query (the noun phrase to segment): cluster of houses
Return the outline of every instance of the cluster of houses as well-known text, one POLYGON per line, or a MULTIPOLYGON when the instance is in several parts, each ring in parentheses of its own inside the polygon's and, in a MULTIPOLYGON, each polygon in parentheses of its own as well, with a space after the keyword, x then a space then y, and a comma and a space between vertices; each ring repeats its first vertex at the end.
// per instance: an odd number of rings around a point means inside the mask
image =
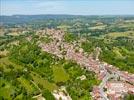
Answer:
POLYGON ((119 99, 123 98, 124 95, 130 93, 130 94, 134 94, 134 86, 125 82, 119 81, 111 81, 107 82, 105 87, 107 90, 106 94, 107 94, 108 97, 112 100, 121 100, 119 99))
MULTIPOLYGON (((116 67, 103 62, 103 66, 105 67, 106 73, 102 74, 99 75, 99 80, 100 79, 102 79, 102 81, 105 77, 107 72, 108 72, 108 73, 112 73, 110 74, 114 76, 110 79, 106 81, 106 83, 104 87, 102 87, 105 94, 103 95, 105 95, 111 100, 121 100, 123 99, 125 95, 129 94, 133 94, 134 96, 134 74, 131 74, 123 71, 119 71, 117 67, 116 69, 116 67), (103 76, 101 77, 100 77, 101 75, 103 76)), ((102 100, 102 96, 100 87, 99 86, 95 86, 94 88, 93 86, 93 90, 91 94, 94 99, 95 100, 102 100)), ((105 72, 104 70, 102 71, 105 72)))
POLYGON ((114 73, 121 77, 122 80, 129 82, 134 84, 134 74, 131 74, 125 71, 121 71, 116 67, 105 63, 106 67, 106 69, 112 73, 114 73))
POLYGON ((96 100, 102 100, 103 99, 100 92, 100 88, 98 86, 94 86, 92 92, 90 93, 93 99, 96 100))
MULTIPOLYGON (((53 41, 47 44, 42 44, 42 43, 39 45, 42 49, 43 50, 50 53, 54 54, 59 57, 61 58, 65 57, 64 58, 68 60, 73 60, 75 61, 82 66, 88 70, 95 72, 98 79, 102 80, 106 77, 107 73, 117 75, 115 76, 119 76, 120 80, 112 81, 106 81, 106 84, 103 90, 106 96, 112 100, 120 100, 124 94, 125 94, 129 93, 134 94, 134 74, 130 74, 126 72, 121 71, 117 68, 104 62, 100 62, 98 58, 100 50, 100 48, 96 48, 97 53, 97 57, 94 59, 91 57, 87 57, 83 51, 83 49, 78 47, 77 50, 79 51, 76 51, 76 46, 72 45, 74 44, 64 42, 64 32, 59 30, 49 29, 45 29, 47 30, 42 30, 42 31, 37 33, 42 34, 44 34, 43 33, 48 35, 52 37, 53 39, 53 41), (63 56, 63 52, 64 50, 65 54, 63 56)), ((100 89, 98 86, 94 86, 96 87, 93 87, 93 90, 91 94, 94 99, 97 100, 102 100, 103 96, 101 93, 100 89)))
MULTIPOLYGON (((105 87, 103 89, 104 92, 107 97, 111 100, 122 100, 126 94, 127 96, 128 92, 129 94, 133 94, 134 96, 134 86, 126 82, 118 81, 107 81, 105 87)), ((98 86, 94 86, 93 89, 93 90, 91 94, 94 100, 103 100, 103 98, 99 87, 98 86)))

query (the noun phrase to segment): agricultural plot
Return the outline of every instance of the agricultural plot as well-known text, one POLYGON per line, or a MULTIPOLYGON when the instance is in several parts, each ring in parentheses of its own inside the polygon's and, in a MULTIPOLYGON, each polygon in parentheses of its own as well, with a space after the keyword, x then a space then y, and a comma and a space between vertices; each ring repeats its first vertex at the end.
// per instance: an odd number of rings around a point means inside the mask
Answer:
POLYGON ((130 22, 126 22, 119 26, 120 27, 125 28, 129 28, 133 29, 134 28, 134 24, 131 20, 130 22))
POLYGON ((120 51, 120 49, 116 47, 115 48, 114 46, 113 51, 115 54, 116 58, 121 59, 123 59, 124 58, 120 51))
POLYGON ((18 70, 16 69, 22 69, 23 67, 12 62, 7 58, 9 57, 3 57, 5 58, 1 58, 0 61, 1 66, 0 67, 1 67, 5 70, 3 71, 10 71, 12 69, 18 70))
POLYGON ((51 83, 44 79, 39 75, 36 73, 32 72, 31 75, 34 81, 41 89, 42 91, 43 87, 45 89, 49 89, 47 90, 52 91, 58 88, 57 87, 54 83, 51 83))
POLYGON ((99 30, 105 29, 107 25, 101 25, 99 26, 89 27, 89 29, 94 30, 98 29, 99 30))
POLYGON ((15 87, 14 87, 8 82, 2 79, 0 79, 0 99, 2 100, 2 96, 3 97, 8 100, 12 100, 11 97, 11 96, 14 92, 15 91, 15 87))
POLYGON ((54 81, 57 82, 64 82, 68 80, 69 78, 69 76, 62 67, 61 65, 55 65, 57 66, 53 66, 53 71, 54 81))
POLYGON ((113 38, 114 39, 118 37, 125 37, 134 39, 134 32, 132 31, 128 31, 124 32, 115 32, 109 33, 105 35, 104 36, 105 39, 106 37, 109 38, 113 38))
POLYGON ((34 85, 33 87, 32 83, 29 82, 29 81, 22 77, 21 77, 17 79, 21 84, 27 91, 29 94, 34 92, 34 87, 33 89, 34 85))

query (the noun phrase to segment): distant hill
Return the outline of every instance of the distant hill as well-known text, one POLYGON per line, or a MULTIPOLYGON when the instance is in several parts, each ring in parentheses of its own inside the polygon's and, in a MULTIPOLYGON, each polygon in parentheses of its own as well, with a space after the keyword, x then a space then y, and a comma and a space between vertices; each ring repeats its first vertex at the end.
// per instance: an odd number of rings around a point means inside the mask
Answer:
POLYGON ((134 15, 123 15, 125 16, 116 15, 108 16, 110 15, 102 16, 92 15, 88 16, 87 14, 87 16, 79 15, 18 15, 6 16, 2 15, 1 17, 0 15, 0 24, 3 24, 1 25, 6 24, 19 24, 28 23, 33 21, 44 20, 48 20, 53 19, 51 20, 56 20, 61 19, 59 20, 66 19, 70 19, 83 18, 94 19, 98 19, 102 18, 100 19, 107 18, 109 19, 114 18, 120 17, 122 18, 126 18, 133 19, 134 17, 134 15))
POLYGON ((42 20, 55 19, 66 19, 79 17, 80 16, 66 15, 13 15, 11 16, 0 16, 0 23, 5 24, 19 24, 20 22, 20 24, 29 22, 38 20, 42 20))

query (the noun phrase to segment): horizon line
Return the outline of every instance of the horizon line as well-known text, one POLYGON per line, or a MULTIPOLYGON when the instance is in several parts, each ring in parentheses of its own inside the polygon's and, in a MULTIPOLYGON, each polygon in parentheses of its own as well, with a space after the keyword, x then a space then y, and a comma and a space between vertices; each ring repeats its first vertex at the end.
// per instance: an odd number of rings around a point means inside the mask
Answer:
POLYGON ((1 14, 0 16, 30 16, 43 15, 53 15, 51 16, 56 15, 65 15, 69 16, 67 15, 78 16, 134 16, 134 14, 90 14, 92 15, 88 14, 18 14, 6 15, 2 14, 4 15, 1 14))

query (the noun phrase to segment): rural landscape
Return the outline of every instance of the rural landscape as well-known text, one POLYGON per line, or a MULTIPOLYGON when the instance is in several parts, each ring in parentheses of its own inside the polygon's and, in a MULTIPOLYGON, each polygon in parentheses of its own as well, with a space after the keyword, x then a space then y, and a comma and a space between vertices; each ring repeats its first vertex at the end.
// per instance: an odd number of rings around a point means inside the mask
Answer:
POLYGON ((27 16, 16 15, 14 16, 1 16, 2 21, 0 38, 0 74, 1 78, 0 91, 0 98, 3 100, 29 100, 33 99, 44 100, 42 99, 51 100, 93 100, 104 99, 117 100, 125 98, 125 100, 132 100, 134 97, 134 30, 134 16, 89 16, 55 15, 49 15, 27 16))
POLYGON ((48 0, 40 1, 32 0, 0 0, 0 11, 0 100, 134 100, 134 12, 132 5, 134 2, 130 0, 108 0, 110 1, 102 0, 82 0, 48 0))

